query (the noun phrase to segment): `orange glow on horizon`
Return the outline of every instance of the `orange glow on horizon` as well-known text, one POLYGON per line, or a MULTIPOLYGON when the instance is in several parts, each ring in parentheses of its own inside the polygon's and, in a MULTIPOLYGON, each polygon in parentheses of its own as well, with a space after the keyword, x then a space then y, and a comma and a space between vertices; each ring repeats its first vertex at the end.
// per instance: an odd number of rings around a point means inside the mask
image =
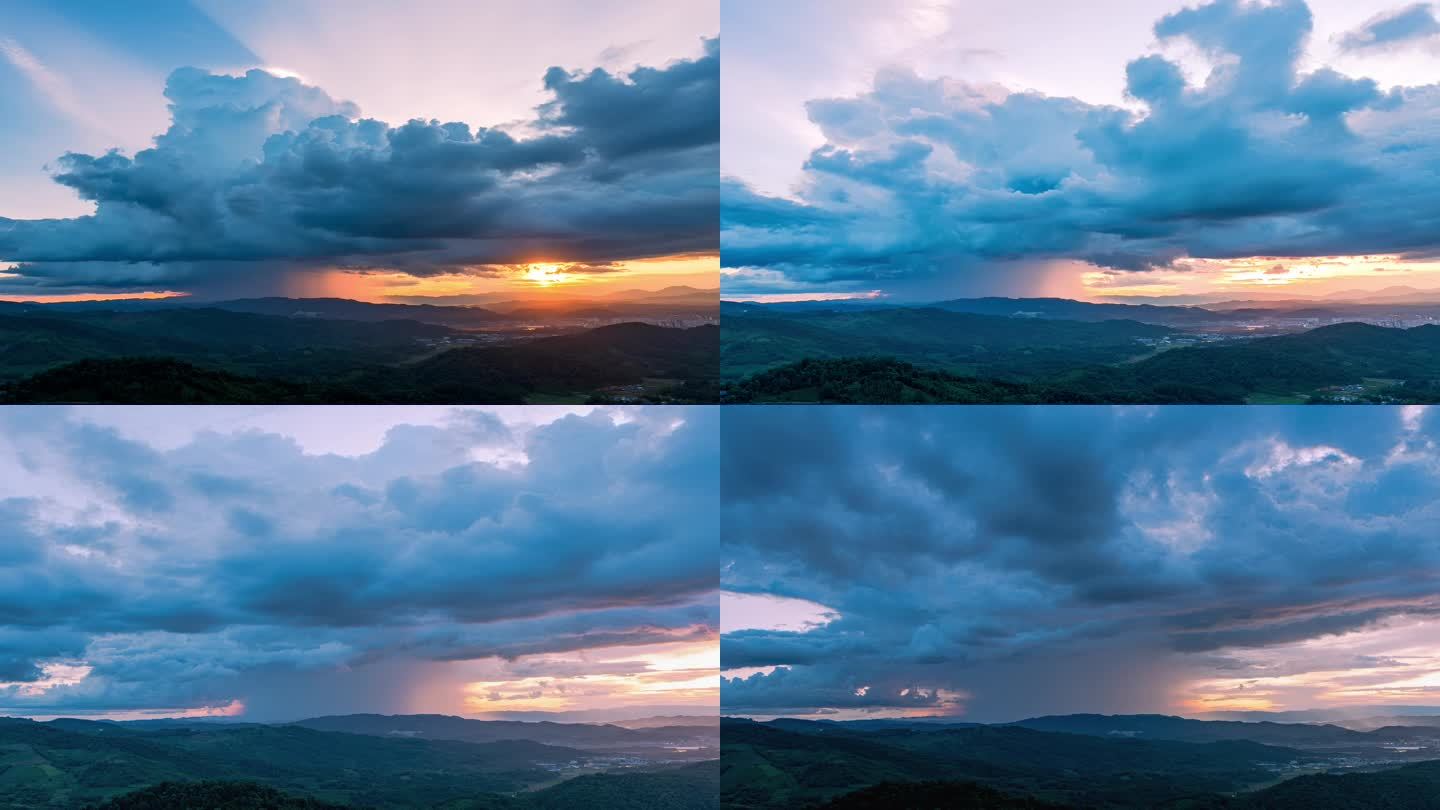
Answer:
POLYGON ((1238 298, 1320 297, 1342 292, 1373 293, 1395 285, 1440 290, 1440 262, 1408 260, 1397 255, 1359 255, 1354 256, 1302 257, 1259 256, 1227 260, 1181 259, 1173 267, 1142 271, 1120 271, 1091 267, 1080 272, 1080 297, 1087 299, 1114 299, 1194 295, 1232 295, 1238 298))
POLYGON ((1440 701, 1440 647, 1433 641, 1437 623, 1425 618, 1397 618, 1361 630, 1240 653, 1249 672, 1195 680, 1180 684, 1173 704, 1184 713, 1224 711, 1265 711, 1383 705, 1387 703, 1434 704, 1440 701))
POLYGON ((361 270, 333 269, 298 273, 289 279, 283 294, 294 297, 336 297, 377 303, 400 300, 475 298, 482 307, 487 300, 549 301, 562 287, 566 296, 606 297, 630 290, 654 291, 671 286, 688 286, 703 290, 715 290, 719 283, 719 256, 714 254, 673 256, 624 261, 599 266, 539 259, 525 264, 458 268, 451 272, 421 277, 396 270, 374 269, 361 270))
POLYGON ((558 712, 602 708, 643 707, 649 705, 688 705, 707 712, 719 704, 719 649, 714 639, 701 642, 680 642, 637 647, 527 656, 518 661, 525 672, 507 678, 506 666, 485 678, 467 681, 461 685, 461 700, 466 714, 526 711, 558 712))

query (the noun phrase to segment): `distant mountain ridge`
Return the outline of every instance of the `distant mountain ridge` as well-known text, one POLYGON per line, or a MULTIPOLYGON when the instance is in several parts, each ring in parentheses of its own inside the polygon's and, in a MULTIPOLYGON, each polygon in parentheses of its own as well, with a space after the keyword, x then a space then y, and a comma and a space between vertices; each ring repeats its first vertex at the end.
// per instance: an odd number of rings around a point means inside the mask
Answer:
POLYGON ((398 319, 457 325, 480 326, 514 319, 507 312, 517 309, 563 311, 588 308, 615 308, 631 312, 637 307, 717 308, 719 304, 718 290, 675 285, 653 291, 633 289, 604 294, 572 294, 556 291, 524 298, 490 296, 468 301, 416 296, 406 300, 375 302, 335 297, 301 297, 271 296, 231 299, 197 299, 186 296, 155 298, 105 299, 51 302, 39 301, 0 301, 0 311, 9 309, 33 314, 79 312, 139 312, 197 308, 279 315, 284 317, 305 316, 367 321, 398 319))
POLYGON ((314 298, 298 299, 272 297, 212 302, 207 308, 294 318, 308 317, 369 322, 396 320, 410 320, 461 328, 487 327, 508 322, 509 318, 501 313, 480 307, 435 305, 418 303, 410 304, 372 303, 340 298, 314 298))
MULTIPOLYGON (((1248 740, 1271 745, 1292 746, 1316 746, 1353 744, 1367 739, 1367 733, 1327 724, 1289 724, 1270 721, 1209 721, 1162 715, 1120 715, 1077 714, 1071 715, 1037 717, 1006 724, 1039 730, 1102 736, 1126 736, 1139 739, 1160 739, 1193 742, 1208 742, 1228 740, 1248 740)), ((1388 736, 1405 732, 1399 729, 1388 731, 1388 736)))
POLYGON ((1122 715, 1080 714, 1039 716, 1006 723, 975 723, 947 717, 893 718, 845 720, 778 718, 767 723, 771 727, 815 733, 825 729, 874 731, 895 730, 931 731, 955 728, 994 728, 1015 727, 1041 731, 1104 737, 1203 743, 1242 740, 1277 746, 1308 747, 1341 746, 1409 738, 1418 735, 1430 736, 1440 743, 1440 716, 1415 718, 1421 721, 1412 725, 1390 723, 1363 730, 1348 728, 1339 723, 1283 722, 1265 719, 1247 720, 1206 720, 1159 714, 1122 715))
POLYGON ((1253 721, 1270 720, 1276 722, 1305 723, 1318 722, 1344 725, 1348 721, 1369 717, 1410 715, 1440 721, 1440 706, 1408 705, 1387 705, 1381 704, 1322 709, 1258 711, 1219 711, 1199 714, 1193 719, 1212 720, 1238 720, 1253 721))
POLYGON ((950 311, 1010 317, 1040 317, 1056 319, 1085 321, 1132 320, 1150 324, 1177 325, 1200 323, 1216 320, 1217 314, 1202 307, 1146 304, 1095 303, 1061 298, 1020 298, 987 297, 968 299, 955 299, 937 302, 929 306, 950 311))
POLYGON ((549 721, 526 722, 522 721, 478 720, 448 715, 395 715, 358 714, 319 717, 298 721, 291 725, 318 730, 377 736, 413 736, 417 738, 482 742, 523 739, 548 744, 597 747, 608 747, 641 744, 660 744, 682 738, 715 734, 715 729, 708 726, 655 726, 633 729, 614 724, 564 723, 549 721))
POLYGON ((639 729, 675 727, 701 727, 706 728, 713 727, 718 728, 720 721, 719 714, 713 715, 664 715, 628 720, 614 720, 610 724, 634 730, 639 729))

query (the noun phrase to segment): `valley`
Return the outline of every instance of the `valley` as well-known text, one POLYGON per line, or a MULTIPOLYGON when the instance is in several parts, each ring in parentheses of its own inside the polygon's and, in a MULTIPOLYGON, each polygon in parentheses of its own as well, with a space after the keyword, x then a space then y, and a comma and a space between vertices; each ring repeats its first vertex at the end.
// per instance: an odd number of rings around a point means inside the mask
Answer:
POLYGON ((814 302, 782 305, 722 304, 721 366, 727 402, 1099 403, 1162 404, 1430 403, 1440 398, 1440 304, 1364 304, 1295 309, 1244 306, 1226 310, 1148 305, 1096 304, 1060 299, 969 299, 919 306, 814 302))

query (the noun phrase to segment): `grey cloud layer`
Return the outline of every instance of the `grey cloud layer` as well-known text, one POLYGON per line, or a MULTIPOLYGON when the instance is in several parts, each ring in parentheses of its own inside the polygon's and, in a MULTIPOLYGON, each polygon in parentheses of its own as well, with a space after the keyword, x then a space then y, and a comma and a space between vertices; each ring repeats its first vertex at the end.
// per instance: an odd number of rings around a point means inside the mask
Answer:
POLYGON ((724 635, 721 660, 725 669, 782 667, 773 673, 724 680, 721 701, 728 711, 784 711, 927 704, 940 710, 948 695, 973 695, 974 710, 990 718, 1045 710, 1091 711, 1103 697, 1115 711, 1168 706, 1137 673, 1191 667, 1192 673, 1213 656, 1344 633, 1403 617, 1433 617, 1440 611, 1440 507, 1440 418, 1384 408, 1362 421, 1339 409, 1230 410, 1226 409, 784 408, 726 413, 722 518, 724 589, 805 599, 832 608, 840 618, 808 631, 741 630, 724 635), (1135 688, 1122 696, 1106 685, 1118 677, 1135 688))
MULTIPOLYGON (((729 268, 760 268, 728 278, 731 292, 828 285, 843 288, 968 272, 1014 260, 1077 259, 1124 271, 1169 265, 1179 257, 1310 256, 1388 253, 1435 256, 1437 242, 1440 85, 1388 88, 1325 68, 1302 74, 1297 67, 1312 28, 1311 13, 1302 0, 1264 4, 1219 0, 1164 16, 1153 28, 1161 42, 1189 42, 1216 66, 1202 86, 1188 86, 1179 65, 1158 54, 1137 58, 1126 67, 1126 90, 1143 112, 947 79, 925 79, 900 67, 881 70, 870 91, 854 97, 811 101, 806 112, 828 141, 808 159, 795 201, 764 197, 733 178, 722 184, 722 261, 729 268)), ((1427 31, 1428 7, 1416 7, 1351 34, 1367 43, 1394 42, 1427 31)))
POLYGON ((94 288, 199 283, 217 276, 279 274, 301 266, 386 267, 419 274, 536 260, 601 262, 717 249, 719 46, 712 38, 701 57, 617 76, 603 69, 575 73, 554 67, 542 80, 554 99, 537 110, 530 137, 419 118, 398 126, 360 117, 360 109, 299 81, 253 70, 242 76, 213 75, 190 67, 173 72, 165 89, 172 115, 172 127, 136 156, 67 154, 57 160, 55 179, 98 205, 94 216, 63 220, 0 220, 0 259, 22 263, 15 286, 94 288))
POLYGON ((1417 3, 1396 10, 1378 14, 1358 29, 1348 33, 1341 38, 1341 46, 1348 50, 1359 51, 1374 49, 1387 49, 1415 44, 1440 34, 1440 22, 1436 18, 1433 3, 1417 3))
POLYGON ((517 435, 487 413, 458 413, 446 427, 401 426, 391 430, 382 446, 365 456, 306 455, 290 438, 256 432, 201 434, 185 446, 162 452, 51 408, 4 413, 5 460, 43 484, 41 490, 0 501, 6 533, 0 583, 0 678, 0 705, 12 710, 180 707, 244 697, 250 676, 355 667, 526 655, 716 637, 717 415, 711 408, 630 410, 622 424, 603 414, 567 418, 517 435), (82 684, 27 695, 45 665, 85 662, 95 670, 82 684), (529 458, 522 467, 475 460, 502 452, 529 458))

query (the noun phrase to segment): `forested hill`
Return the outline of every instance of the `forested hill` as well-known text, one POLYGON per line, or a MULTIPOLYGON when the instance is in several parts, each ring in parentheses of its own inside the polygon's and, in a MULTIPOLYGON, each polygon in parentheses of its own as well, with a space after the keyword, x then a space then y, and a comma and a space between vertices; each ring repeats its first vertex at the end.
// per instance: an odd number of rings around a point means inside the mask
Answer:
POLYGON ((300 319, 216 310, 184 309, 153 312, 105 312, 62 318, 0 316, 0 403, 86 402, 152 404, 307 403, 462 403, 515 404, 535 401, 714 402, 719 371, 719 328, 714 326, 671 328, 642 323, 624 323, 558 336, 483 345, 466 345, 470 338, 441 326, 410 321, 363 322, 323 319, 300 319))
POLYGON ((1440 760, 1373 772, 1336 775, 1324 774, 1296 777, 1246 797, 1234 807, 1246 810, 1440 810, 1440 760))
POLYGON ((1148 351, 1141 339, 1157 340, 1175 333, 1170 327, 1119 320, 1091 322, 1042 319, 1023 319, 931 309, 875 309, 789 313, 770 312, 722 317, 721 362, 725 379, 731 380, 804 359, 831 359, 861 356, 885 356, 959 374, 1016 381, 1056 375, 1089 365, 1119 363, 1142 356, 1148 351))
MULTIPOLYGON (((434 804, 435 810, 580 810, 587 807, 608 810, 716 810, 719 806, 719 765, 715 760, 677 768, 582 776, 536 791, 511 794, 478 794, 434 804)), ((280 791, 254 782, 235 781, 163 782, 87 806, 87 810, 343 810, 347 808, 379 808, 396 806, 384 803, 340 804, 280 791)))
MULTIPOLYGON (((818 317, 788 319, 744 317, 723 326, 722 362, 729 400, 737 402, 1004 403, 1235 404, 1272 401, 1425 403, 1440 402, 1440 325, 1397 329, 1358 323, 1337 324, 1295 334, 1162 349, 1142 343, 1153 339, 1139 334, 1082 348, 1041 336, 1040 332, 1066 322, 1004 319, 1009 333, 948 338, 938 329, 900 341, 883 329, 871 340, 862 335, 817 333, 812 326, 818 317)), ((847 316, 851 322, 866 316, 876 320, 884 313, 858 313, 847 316)), ((1124 321, 1079 326, 1119 326, 1125 336, 1124 321)), ((986 316, 952 315, 963 318, 990 318, 986 316)))
POLYGON ((1440 760, 1422 760, 1428 751, 1440 750, 1440 731, 1433 727, 1385 727, 1363 732, 1328 725, 1264 722, 1206 721, 1156 715, 1082 714, 1034 718, 1013 724, 981 725, 929 719, 868 721, 822 721, 786 718, 761 723, 727 718, 724 723, 721 785, 726 807, 741 810, 805 807, 845 810, 970 807, 1136 810, 1403 810, 1440 810, 1440 760), (1294 748, 1260 741, 1290 741, 1294 748))

